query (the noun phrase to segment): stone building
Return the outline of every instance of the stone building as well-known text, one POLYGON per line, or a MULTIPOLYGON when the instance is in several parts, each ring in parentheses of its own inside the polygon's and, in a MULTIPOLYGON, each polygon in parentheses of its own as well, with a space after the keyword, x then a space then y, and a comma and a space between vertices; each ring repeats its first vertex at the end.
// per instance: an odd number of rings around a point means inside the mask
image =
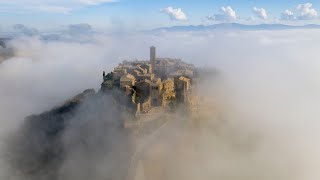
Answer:
POLYGON ((163 82, 163 87, 162 102, 162 106, 167 107, 170 103, 170 102, 174 101, 176 97, 176 93, 174 87, 175 87, 174 84, 174 80, 170 79, 167 79, 167 80, 163 82))
POLYGON ((129 74, 127 74, 123 75, 120 79, 120 88, 126 88, 127 86, 130 87, 134 86, 136 81, 135 77, 133 75, 129 74))
POLYGON ((175 79, 175 87, 176 87, 175 89, 177 93, 177 99, 178 101, 186 103, 188 99, 188 96, 190 92, 191 83, 190 79, 189 79, 185 77, 181 76, 181 77, 175 79))

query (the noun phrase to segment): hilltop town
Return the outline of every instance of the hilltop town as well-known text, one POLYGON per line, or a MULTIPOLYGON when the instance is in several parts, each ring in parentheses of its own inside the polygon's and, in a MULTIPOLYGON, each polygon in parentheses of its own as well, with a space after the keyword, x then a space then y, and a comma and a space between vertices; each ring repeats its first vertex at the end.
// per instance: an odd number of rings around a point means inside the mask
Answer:
POLYGON ((203 102, 199 88, 203 74, 202 70, 197 68, 193 65, 184 62, 180 59, 166 58, 156 58, 156 47, 150 47, 150 60, 123 61, 109 73, 103 72, 103 80, 100 90, 97 94, 94 89, 88 89, 66 101, 61 105, 40 114, 26 117, 26 124, 22 127, 26 135, 16 140, 18 145, 26 149, 34 149, 33 143, 20 143, 29 141, 36 142, 41 148, 41 153, 35 153, 30 156, 17 156, 16 162, 34 162, 35 160, 40 163, 33 166, 23 166, 21 170, 31 176, 42 176, 42 172, 32 171, 40 166, 44 169, 45 174, 54 177, 59 171, 63 161, 65 145, 61 139, 66 132, 73 132, 67 142, 72 146, 77 146, 95 153, 97 145, 101 153, 110 152, 110 157, 114 157, 119 161, 111 164, 116 169, 122 169, 113 175, 121 178, 109 178, 113 179, 140 179, 138 174, 148 177, 153 177, 150 168, 158 168, 147 165, 151 157, 152 163, 161 164, 161 160, 157 159, 159 151, 154 151, 160 144, 164 149, 166 154, 166 146, 171 151, 173 146, 165 140, 171 139, 178 142, 174 148, 180 149, 185 146, 179 146, 191 138, 184 139, 172 132, 173 129, 181 132, 198 127, 199 123, 204 123, 208 115, 201 112, 213 111, 212 106, 208 109, 202 108, 203 102), (28 172, 36 172, 31 174, 28 172))
POLYGON ((195 66, 184 62, 180 59, 168 58, 156 58, 156 47, 150 47, 150 60, 146 60, 124 61, 115 67, 113 71, 107 74, 103 71, 103 81, 101 85, 101 91, 107 93, 112 91, 116 103, 136 118, 147 117, 151 115, 163 113, 164 112, 173 110, 180 104, 187 106, 192 106, 193 102, 192 90, 192 86, 195 80, 196 72, 195 66))

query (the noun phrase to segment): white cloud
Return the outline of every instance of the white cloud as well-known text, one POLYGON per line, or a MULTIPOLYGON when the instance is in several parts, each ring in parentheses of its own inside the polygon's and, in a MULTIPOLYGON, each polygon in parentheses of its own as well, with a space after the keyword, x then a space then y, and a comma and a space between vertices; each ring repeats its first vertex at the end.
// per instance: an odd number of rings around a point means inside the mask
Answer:
POLYGON ((268 16, 267 11, 263 8, 261 8, 253 7, 253 11, 257 17, 258 17, 263 20, 267 20, 268 18, 268 16))
POLYGON ((281 16, 281 20, 296 20, 296 15, 295 17, 293 12, 289 10, 284 10, 286 11, 282 13, 281 16))
POLYGON ((118 2, 116 1, 118 0, 71 0, 67 1, 63 0, 48 0, 44 1, 32 0, 0 0, 0 4, 1 10, 11 12, 30 12, 39 11, 53 13, 68 13, 77 8, 88 6, 98 5, 104 3, 118 2))
POLYGON ((26 10, 37 11, 39 11, 51 13, 61 13, 65 14, 70 12, 71 10, 72 12, 72 8, 70 7, 57 6, 45 5, 42 5, 38 6, 34 6, 26 7, 26 10))
POLYGON ((296 15, 293 11, 289 10, 285 10, 285 12, 281 13, 281 20, 287 20, 285 21, 292 20, 311 20, 319 18, 317 10, 312 7, 314 6, 310 3, 306 3, 304 4, 299 4, 296 8, 296 15))
POLYGON ((183 12, 181 8, 179 8, 167 7, 163 9, 160 11, 166 14, 170 17, 171 20, 184 21, 188 20, 187 15, 183 12))
POLYGON ((297 18, 301 20, 310 20, 318 18, 318 12, 314 9, 312 4, 310 3, 307 3, 303 4, 299 4, 297 7, 298 12, 299 10, 299 14, 297 18))
POLYGON ((87 5, 97 5, 103 3, 116 2, 116 0, 79 0, 79 2, 87 5))
POLYGON ((232 8, 233 7, 228 6, 226 7, 221 7, 220 9, 221 13, 220 14, 216 14, 212 16, 207 16, 208 21, 209 20, 218 21, 226 21, 228 22, 237 20, 238 17, 236 13, 232 8))

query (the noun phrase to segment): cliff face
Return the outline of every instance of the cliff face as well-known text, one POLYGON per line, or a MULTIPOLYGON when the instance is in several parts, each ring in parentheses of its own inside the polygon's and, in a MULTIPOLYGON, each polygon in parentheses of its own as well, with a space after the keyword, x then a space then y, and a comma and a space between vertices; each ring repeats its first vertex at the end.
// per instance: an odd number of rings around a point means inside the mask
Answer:
POLYGON ((0 46, 0 63, 1 63, 7 59, 13 56, 13 50, 12 49, 8 49, 2 48, 0 46))
POLYGON ((1 39, 0 37, 0 63, 6 59, 7 59, 13 56, 14 54, 14 50, 11 48, 7 47, 6 43, 6 39, 1 39))
POLYGON ((120 171, 116 168, 123 167, 128 163, 127 159, 130 146, 130 142, 129 137, 120 124, 120 118, 118 110, 113 107, 111 97, 106 94, 95 93, 93 89, 84 91, 84 92, 67 101, 61 106, 38 115, 33 115, 26 118, 25 122, 17 133, 10 139, 8 147, 9 156, 8 161, 17 175, 18 173, 21 179, 43 180, 64 179, 103 179, 102 176, 115 177, 121 177, 120 171), (105 168, 111 171, 101 175, 91 168, 99 164, 112 164, 112 167, 105 168), (113 163, 106 163, 116 159, 117 161, 113 163))
POLYGON ((0 46, 3 48, 7 47, 6 46, 4 41, 0 39, 0 46))

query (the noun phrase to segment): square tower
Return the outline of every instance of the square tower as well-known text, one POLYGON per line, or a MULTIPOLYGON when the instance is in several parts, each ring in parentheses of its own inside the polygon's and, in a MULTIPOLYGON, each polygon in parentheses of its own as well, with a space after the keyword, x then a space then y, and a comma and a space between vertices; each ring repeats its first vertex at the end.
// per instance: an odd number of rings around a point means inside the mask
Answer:
POLYGON ((150 58, 151 70, 151 74, 154 74, 155 72, 155 65, 156 61, 155 63, 156 59, 156 47, 152 46, 150 48, 150 58))

